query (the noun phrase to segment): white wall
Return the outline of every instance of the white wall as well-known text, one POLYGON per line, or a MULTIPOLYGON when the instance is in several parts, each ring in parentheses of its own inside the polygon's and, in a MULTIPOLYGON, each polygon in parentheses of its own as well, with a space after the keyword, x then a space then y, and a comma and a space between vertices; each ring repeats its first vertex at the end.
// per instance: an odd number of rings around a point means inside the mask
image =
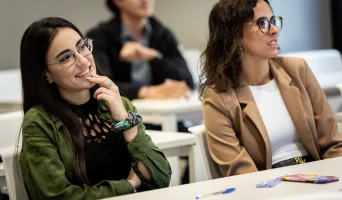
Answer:
MULTIPOLYGON (((10 19, 5 22, 5 27, 10 27, 10 32, 4 42, 11 41, 10 44, 14 46, 10 55, 8 55, 11 60, 12 67, 19 67, 20 61, 19 63, 20 41, 22 36, 27 27, 33 22, 44 17, 53 16, 63 17, 74 23, 82 32, 90 28, 88 27, 95 25, 100 20, 108 18, 111 15, 104 5, 104 1, 96 0, 21 0, 5 0, 5 10, 9 11, 4 17, 2 12, 0 15, 1 20, 6 19, 10 19)), ((7 59, 7 58, 0 54, 0 60, 7 59)), ((2 0, 1 1, 1 7, 3 7, 2 0)), ((4 67, 1 63, 0 67, 4 67)))
MULTIPOLYGON (((321 49, 332 48, 332 32, 331 27, 330 4, 330 0, 270 0, 270 3, 273 8, 275 14, 283 17, 284 26, 280 36, 280 45, 282 53, 315 49, 321 49)), ((204 48, 207 35, 207 29, 208 17, 211 9, 217 1, 213 0, 157 0, 156 13, 157 16, 174 31, 178 39, 183 43, 186 48, 204 48)))
POLYGON ((14 32, 13 25, 14 20, 10 18, 10 16, 15 17, 12 15, 13 7, 13 3, 9 0, 0 0, 0 69, 5 68, 10 68, 14 66, 15 66, 15 62, 14 55, 16 53, 14 49, 13 40, 17 40, 17 38, 10 37, 12 36, 10 35, 14 32))
MULTIPOLYGON (((20 40, 25 29, 34 21, 43 17, 52 16, 59 16, 67 19, 74 23, 84 32, 99 21, 106 19, 111 15, 104 5, 105 0, 0 0, 0 69, 19 67, 19 52, 20 40)), ((283 53, 293 51, 327 48, 331 48, 332 44, 331 32, 330 7, 330 1, 326 0, 270 0, 276 15, 281 15, 284 19, 284 27, 280 39, 280 45, 283 53)), ((183 44, 185 48, 204 48, 207 34, 207 26, 208 16, 212 7, 217 0, 156 0, 156 16, 167 26, 172 29, 179 41, 183 44)))
POLYGON ((281 52, 284 53, 294 51, 300 51, 314 49, 321 49, 332 48, 332 37, 330 9, 330 0, 270 0, 270 2, 275 14, 283 17, 283 29, 280 34, 280 44, 281 52))
POLYGON ((199 48, 203 49, 207 38, 207 27, 209 14, 213 6, 217 0, 157 0, 155 12, 157 17, 173 31, 179 41, 187 48, 199 48))

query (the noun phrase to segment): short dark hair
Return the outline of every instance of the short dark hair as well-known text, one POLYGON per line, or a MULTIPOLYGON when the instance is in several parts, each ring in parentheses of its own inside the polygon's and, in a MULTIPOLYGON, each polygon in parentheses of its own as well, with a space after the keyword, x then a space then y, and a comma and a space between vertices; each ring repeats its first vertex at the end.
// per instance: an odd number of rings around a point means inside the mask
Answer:
POLYGON ((117 14, 118 14, 120 10, 119 9, 115 4, 113 1, 114 0, 108 0, 106 1, 107 7, 112 13, 117 14))

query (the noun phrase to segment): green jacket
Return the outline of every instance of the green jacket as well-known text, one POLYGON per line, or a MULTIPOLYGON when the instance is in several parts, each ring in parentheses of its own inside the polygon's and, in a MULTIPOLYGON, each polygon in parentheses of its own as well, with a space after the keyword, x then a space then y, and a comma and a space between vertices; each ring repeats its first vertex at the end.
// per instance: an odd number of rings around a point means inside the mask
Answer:
MULTIPOLYGON (((73 175, 72 165, 73 151, 72 141, 67 131, 62 128, 62 122, 55 117, 47 113, 42 106, 38 105, 30 109, 24 116, 22 132, 23 136, 22 145, 22 150, 20 156, 20 164, 25 184, 31 199, 38 200, 60 199, 74 200, 97 199, 133 193, 133 187, 126 179, 118 180, 104 180, 95 185, 73 185, 71 182, 73 175)), ((142 181, 142 186, 139 190, 145 190, 147 185, 151 188, 160 188, 169 186, 171 174, 171 169, 164 155, 154 144, 148 135, 145 134, 145 127, 141 122, 138 126, 138 135, 127 145, 131 156, 133 169, 142 181), (137 161, 142 161, 152 176, 151 180, 146 180, 139 172, 136 166, 137 161)), ((98 108, 100 118, 113 121, 105 103, 100 103, 98 108)), ((127 111, 137 112, 129 100, 122 98, 123 103, 127 111)))

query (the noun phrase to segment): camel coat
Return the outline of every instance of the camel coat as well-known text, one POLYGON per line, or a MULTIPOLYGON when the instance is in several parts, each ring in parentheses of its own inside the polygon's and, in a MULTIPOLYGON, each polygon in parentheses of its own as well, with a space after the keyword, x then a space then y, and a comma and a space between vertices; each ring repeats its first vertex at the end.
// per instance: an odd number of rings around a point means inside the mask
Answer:
MULTIPOLYGON (((263 170, 272 168, 272 153, 268 134, 261 116, 252 94, 245 80, 241 87, 229 91, 225 93, 216 93, 213 88, 208 88, 205 93, 203 100, 203 110, 209 151, 211 156, 220 170, 222 177, 241 174, 263 170)), ((342 156, 342 138, 337 129, 334 113, 328 103, 324 93, 311 70, 303 59, 295 58, 278 58, 269 60, 270 66, 270 70, 276 82, 284 102, 301 140, 309 154, 316 160, 342 156)))

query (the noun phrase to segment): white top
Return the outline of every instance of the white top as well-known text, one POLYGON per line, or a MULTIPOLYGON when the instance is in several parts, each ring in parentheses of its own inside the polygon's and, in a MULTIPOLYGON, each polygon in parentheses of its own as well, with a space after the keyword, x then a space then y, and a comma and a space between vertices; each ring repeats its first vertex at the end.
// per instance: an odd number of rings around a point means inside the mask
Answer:
POLYGON ((270 144, 272 152, 272 165, 280 161, 288 159, 299 156, 304 156, 308 155, 306 150, 299 137, 282 98, 277 85, 274 79, 268 83, 264 85, 254 86, 250 86, 250 88, 260 113, 264 123, 270 140, 270 144))

